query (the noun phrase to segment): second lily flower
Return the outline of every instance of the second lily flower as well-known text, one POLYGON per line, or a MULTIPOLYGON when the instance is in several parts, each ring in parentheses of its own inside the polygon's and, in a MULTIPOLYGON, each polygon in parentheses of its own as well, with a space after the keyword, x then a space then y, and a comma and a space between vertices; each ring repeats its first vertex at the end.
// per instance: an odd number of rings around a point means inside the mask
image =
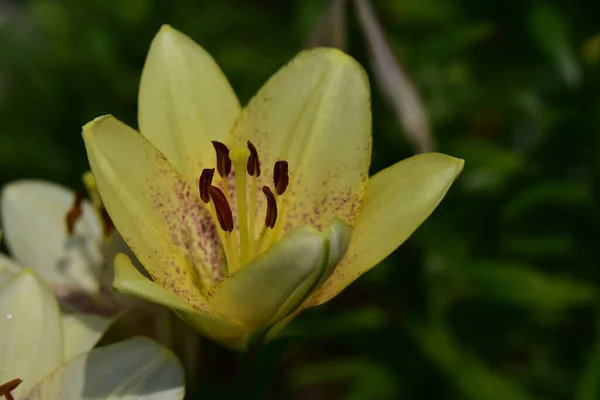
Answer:
POLYGON ((139 98, 139 133, 110 116, 100 117, 85 126, 83 134, 91 166, 103 201, 118 231, 154 280, 147 280, 134 268, 125 254, 115 259, 116 289, 168 306, 204 334, 232 348, 245 349, 278 333, 299 310, 326 302, 393 251, 430 215, 462 169, 463 161, 441 154, 425 154, 409 158, 369 178, 368 173, 371 156, 371 119, 369 85, 366 74, 354 59, 335 49, 317 49, 301 53, 267 82, 244 110, 215 61, 188 37, 165 25, 153 40, 142 76, 139 98))

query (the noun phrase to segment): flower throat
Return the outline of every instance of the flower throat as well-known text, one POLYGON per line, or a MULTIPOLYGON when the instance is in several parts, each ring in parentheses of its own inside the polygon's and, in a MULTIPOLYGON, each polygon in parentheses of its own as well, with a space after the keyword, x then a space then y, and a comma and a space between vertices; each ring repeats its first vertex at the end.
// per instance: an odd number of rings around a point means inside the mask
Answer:
POLYGON ((264 225, 259 236, 255 239, 255 224, 257 213, 257 181, 261 174, 261 168, 258 153, 254 145, 248 140, 247 147, 235 146, 230 149, 223 143, 216 141, 212 141, 216 154, 216 169, 222 181, 223 190, 212 184, 215 168, 204 169, 199 179, 200 198, 205 204, 210 204, 212 213, 221 228, 220 235, 223 245, 227 262, 228 272, 232 272, 244 265, 267 248, 276 237, 278 226, 278 202, 287 189, 289 182, 288 161, 277 161, 274 166, 273 173, 273 190, 268 186, 263 186, 262 191, 266 198, 266 213, 264 225), (237 221, 239 228, 239 249, 232 210, 229 189, 228 177, 232 170, 232 166, 235 170, 235 192, 237 204, 237 221), (252 179, 250 196, 247 196, 247 174, 252 179))

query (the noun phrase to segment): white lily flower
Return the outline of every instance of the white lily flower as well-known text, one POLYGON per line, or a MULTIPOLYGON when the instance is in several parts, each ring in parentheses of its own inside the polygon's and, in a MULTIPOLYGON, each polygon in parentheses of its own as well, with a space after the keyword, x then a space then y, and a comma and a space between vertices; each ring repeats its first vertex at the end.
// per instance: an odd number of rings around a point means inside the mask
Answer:
POLYGON ((98 213, 86 199, 81 202, 81 214, 74 223, 72 235, 67 231, 66 216, 73 206, 76 196, 74 192, 58 184, 39 180, 21 180, 6 185, 2 190, 1 205, 2 225, 6 244, 13 258, 20 264, 34 269, 51 287, 55 293, 82 292, 93 295, 100 291, 100 276, 103 263, 103 231, 98 213))
POLYGON ((92 350, 112 320, 96 316, 75 314, 61 315, 56 297, 32 269, 20 269, 9 261, 0 259, 0 395, 10 392, 14 398, 25 399, 67 400, 108 398, 115 399, 181 399, 184 395, 184 373, 176 357, 167 349, 148 339, 137 338, 92 350))

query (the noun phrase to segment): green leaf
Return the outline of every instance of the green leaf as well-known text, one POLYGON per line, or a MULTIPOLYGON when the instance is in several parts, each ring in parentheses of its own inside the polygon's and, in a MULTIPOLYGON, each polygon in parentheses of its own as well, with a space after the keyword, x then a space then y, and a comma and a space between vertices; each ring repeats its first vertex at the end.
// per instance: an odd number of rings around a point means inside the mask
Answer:
POLYGON ((596 288, 587 283, 545 274, 534 268, 524 265, 499 261, 486 261, 476 265, 468 271, 471 284, 475 291, 486 298, 519 306, 540 310, 560 310, 569 307, 596 302, 598 294, 596 288))
POLYGON ((596 400, 600 398, 600 315, 596 315, 596 336, 595 343, 588 357, 585 368, 580 379, 577 389, 577 394, 576 398, 579 400, 596 400))
POLYGON ((345 335, 350 335, 358 333, 378 330, 385 326, 388 321, 386 313, 377 307, 364 306, 359 308, 354 308, 347 310, 336 310, 336 313, 327 314, 327 318, 317 315, 311 319, 312 314, 306 314, 304 317, 294 321, 286 331, 286 335, 295 336, 305 336, 322 338, 326 337, 335 338, 345 335))
POLYGON ((470 192, 495 193, 501 191, 514 176, 522 171, 526 168, 526 160, 522 155, 500 145, 477 139, 464 139, 453 149, 449 149, 449 154, 465 159, 469 166, 463 173, 460 180, 462 185, 470 192))
POLYGON ((530 27, 531 33, 538 46, 553 62, 567 84, 573 87, 578 85, 581 80, 581 69, 573 47, 568 25, 566 20, 558 9, 552 4, 548 2, 538 2, 533 9, 530 18, 530 27))
POLYGON ((383 366, 373 362, 359 359, 338 359, 329 361, 306 365, 297 368, 291 373, 289 379, 291 385, 295 391, 321 384, 342 384, 346 387, 344 396, 339 398, 347 400, 372 399, 387 399, 396 397, 399 390, 397 377, 383 366))
POLYGON ((578 182, 550 180, 537 183, 522 190, 508 202, 504 205, 501 212, 504 218, 517 219, 522 217, 541 205, 548 204, 575 207, 580 207, 590 205, 593 200, 590 188, 578 182))
POLYGON ((443 326, 437 325, 422 326, 413 323, 409 325, 409 332, 424 353, 436 367, 446 374, 451 381, 466 399, 481 400, 532 400, 535 399, 521 387, 508 378, 494 371, 477 358, 468 354, 456 343, 443 326))

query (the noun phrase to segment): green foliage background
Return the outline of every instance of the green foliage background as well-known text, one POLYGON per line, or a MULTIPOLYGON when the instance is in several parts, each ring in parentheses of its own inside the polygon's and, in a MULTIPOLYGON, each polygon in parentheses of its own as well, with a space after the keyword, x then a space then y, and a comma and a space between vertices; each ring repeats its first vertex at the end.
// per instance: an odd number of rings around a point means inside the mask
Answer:
MULTIPOLYGON (((590 1, 381 0, 372 2, 394 49, 422 94, 440 151, 466 159, 466 169, 434 215, 400 249, 331 302, 301 315, 290 327, 285 337, 263 349, 251 374, 256 397, 311 399, 600 399, 600 344, 598 310, 599 263, 596 259, 600 213, 596 209, 599 188, 600 124, 600 5, 590 1)), ((34 0, 0 2, 0 184, 19 178, 46 178, 80 189, 80 175, 88 167, 79 128, 98 115, 110 113, 136 127, 137 87, 147 48, 161 24, 168 23, 192 37, 216 58, 244 104, 271 74, 303 48, 327 2, 319 0, 231 0, 209 1, 177 0, 34 0)), ((191 381, 190 398, 235 398, 248 388, 242 377, 249 361, 203 340, 199 352, 200 364, 191 381)), ((413 153, 394 116, 373 83, 374 146, 373 173, 413 153)), ((363 38, 349 9, 349 51, 372 75, 363 38)))

